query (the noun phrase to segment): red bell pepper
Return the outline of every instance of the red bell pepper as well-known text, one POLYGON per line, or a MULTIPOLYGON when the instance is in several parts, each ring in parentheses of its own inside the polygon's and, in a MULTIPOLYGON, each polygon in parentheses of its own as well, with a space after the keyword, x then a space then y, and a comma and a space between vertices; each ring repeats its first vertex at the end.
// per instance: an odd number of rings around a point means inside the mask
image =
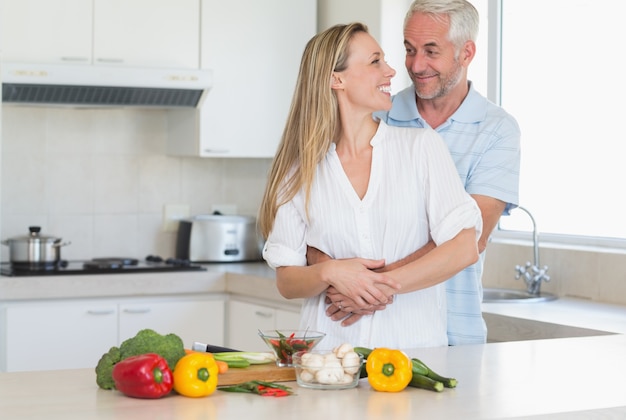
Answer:
POLYGON ((115 364, 112 371, 112 375, 116 389, 128 396, 138 398, 159 398, 171 393, 173 386, 173 376, 165 359, 159 355, 154 353, 149 353, 127 358, 115 364))

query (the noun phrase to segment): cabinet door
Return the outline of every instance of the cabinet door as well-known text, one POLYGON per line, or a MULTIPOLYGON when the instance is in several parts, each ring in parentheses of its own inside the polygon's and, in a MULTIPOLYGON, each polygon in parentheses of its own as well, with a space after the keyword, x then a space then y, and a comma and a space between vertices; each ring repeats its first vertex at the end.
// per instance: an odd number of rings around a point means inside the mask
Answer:
POLYGON ((199 156, 230 157, 273 157, 280 139, 293 94, 302 52, 306 43, 316 32, 316 0, 310 0, 242 0, 234 2, 219 0, 202 0, 202 15, 201 68, 213 70, 214 82, 202 108, 199 147, 199 156))
POLYGON ((275 329, 276 321, 275 309, 266 306, 231 300, 228 305, 229 332, 228 337, 228 346, 235 349, 245 351, 270 351, 268 347, 258 335, 258 330, 270 330, 275 329))
POLYGON ((94 64, 121 64, 131 66, 142 66, 197 69, 199 65, 200 41, 200 0, 95 0, 94 29, 94 64))
POLYGON ((275 328, 279 330, 295 330, 299 329, 300 321, 300 311, 289 311, 280 309, 276 309, 275 312, 276 317, 275 319, 276 323, 275 328))
POLYGON ((10 62, 65 63, 87 64, 91 62, 92 42, 92 25, 93 5, 92 1, 78 0, 0 0, 0 35, 2 55, 2 60, 10 62))
POLYGON ((25 371, 82 368, 94 368, 102 355, 111 347, 117 345, 117 306, 113 303, 94 301, 80 302, 64 301, 60 302, 12 305, 6 309, 6 341, 7 371, 25 371))
POLYGON ((194 341, 198 341, 223 346, 224 342, 224 301, 212 299, 188 300, 180 300, 174 301, 139 301, 135 303, 128 303, 120 304, 119 338, 121 342, 135 335, 139 330, 149 328, 161 334, 174 333, 181 337, 186 348, 191 348, 194 341))

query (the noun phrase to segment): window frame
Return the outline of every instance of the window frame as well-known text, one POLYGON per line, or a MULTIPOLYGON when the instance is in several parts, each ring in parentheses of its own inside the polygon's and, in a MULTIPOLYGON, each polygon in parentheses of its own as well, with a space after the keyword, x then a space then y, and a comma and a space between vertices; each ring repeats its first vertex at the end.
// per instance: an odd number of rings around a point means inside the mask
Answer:
MULTIPOLYGON (((487 0, 487 6, 487 94, 487 98, 495 104, 502 105, 502 42, 503 0, 487 0)), ((548 233, 542 233, 540 224, 537 228, 542 245, 549 245, 556 248, 613 252, 621 253, 626 252, 626 238, 619 238, 562 234, 548 233)), ((518 243, 522 241, 526 243, 533 240, 532 226, 529 220, 529 230, 514 230, 502 228, 499 222, 492 233, 490 241, 501 243, 518 243)))

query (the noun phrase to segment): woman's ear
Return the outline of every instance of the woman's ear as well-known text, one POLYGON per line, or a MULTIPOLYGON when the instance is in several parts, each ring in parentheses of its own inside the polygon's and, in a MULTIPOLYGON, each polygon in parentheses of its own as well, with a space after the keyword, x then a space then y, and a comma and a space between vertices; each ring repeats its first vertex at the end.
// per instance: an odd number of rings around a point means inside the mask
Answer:
POLYGON ((331 89, 340 89, 344 86, 342 86, 342 82, 340 77, 337 73, 333 73, 331 77, 331 89))

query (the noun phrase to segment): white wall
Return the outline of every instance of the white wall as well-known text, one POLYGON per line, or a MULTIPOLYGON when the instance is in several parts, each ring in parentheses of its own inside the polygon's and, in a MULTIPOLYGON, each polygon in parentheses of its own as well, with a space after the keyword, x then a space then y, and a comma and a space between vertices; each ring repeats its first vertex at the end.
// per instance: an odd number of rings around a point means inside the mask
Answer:
MULTIPOLYGON (((106 110, 10 106, 4 104, 2 125, 1 194, 1 211, 2 239, 28 234, 28 226, 41 225, 43 234, 58 236, 73 243, 61 249, 63 259, 80 259, 117 256, 142 258, 149 254, 157 254, 166 257, 174 257, 175 233, 161 231, 163 206, 167 204, 189 204, 192 214, 208 213, 214 204, 235 204, 239 214, 256 216, 270 163, 270 159, 211 159, 170 157, 165 154, 166 119, 162 110, 116 109, 106 110)), ((8 261, 8 246, 2 248, 2 261, 8 261)))
POLYGON ((412 0, 318 0, 318 31, 323 30, 335 24, 359 21, 367 25, 371 34, 376 38, 386 55, 387 62, 396 70, 397 74, 392 81, 392 93, 398 92, 411 83, 404 66, 405 49, 403 43, 403 23, 405 14, 412 0))

